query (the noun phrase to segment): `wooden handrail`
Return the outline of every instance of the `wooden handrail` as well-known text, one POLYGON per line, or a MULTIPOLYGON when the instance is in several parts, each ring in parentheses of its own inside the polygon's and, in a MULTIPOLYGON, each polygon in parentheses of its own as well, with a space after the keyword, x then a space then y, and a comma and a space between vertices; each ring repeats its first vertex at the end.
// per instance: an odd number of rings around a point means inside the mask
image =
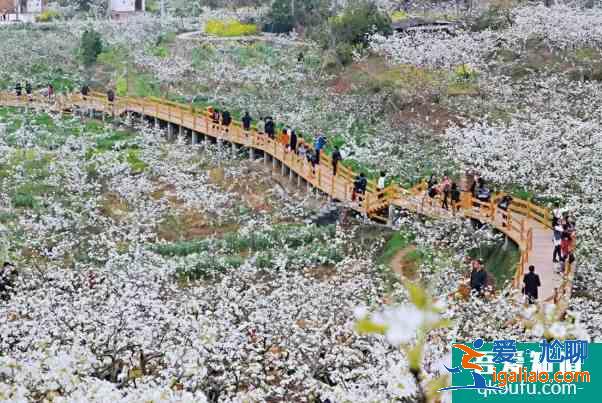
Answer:
MULTIPOLYGON (((323 152, 320 157, 320 166, 315 175, 311 175, 310 164, 302 160, 294 154, 286 153, 282 145, 253 128, 248 132, 243 131, 241 122, 233 120, 227 131, 220 123, 214 125, 208 109, 196 110, 193 105, 183 104, 158 98, 145 98, 123 97, 110 106, 104 93, 92 92, 85 99, 79 94, 68 95, 65 99, 65 105, 61 105, 57 95, 53 99, 33 95, 31 103, 26 94, 19 97, 13 94, 0 92, 0 102, 5 105, 20 106, 31 104, 42 104, 53 110, 61 112, 67 108, 76 108, 84 104, 89 108, 96 108, 105 112, 114 110, 118 113, 133 111, 159 118, 164 115, 170 121, 217 138, 232 141, 259 149, 278 159, 317 188, 333 196, 340 187, 344 188, 343 194, 346 200, 350 199, 350 193, 357 173, 342 164, 338 165, 336 177, 332 175, 329 183, 324 183, 322 171, 331 169, 332 158, 323 152)), ((501 226, 496 218, 499 214, 498 203, 504 193, 493 194, 489 202, 482 202, 466 192, 462 192, 460 208, 464 215, 488 222, 515 240, 521 251, 521 255, 514 282, 518 286, 533 247, 533 229, 526 226, 526 220, 530 218, 551 229, 552 214, 549 209, 535 204, 530 201, 514 198, 508 209, 505 220, 501 220, 501 226), (512 213, 522 216, 522 219, 512 219, 512 213)), ((381 190, 377 189, 375 181, 368 180, 363 206, 357 208, 364 213, 371 214, 372 209, 385 208, 396 200, 406 197, 419 196, 427 190, 426 181, 419 182, 407 191, 394 183, 381 190)))

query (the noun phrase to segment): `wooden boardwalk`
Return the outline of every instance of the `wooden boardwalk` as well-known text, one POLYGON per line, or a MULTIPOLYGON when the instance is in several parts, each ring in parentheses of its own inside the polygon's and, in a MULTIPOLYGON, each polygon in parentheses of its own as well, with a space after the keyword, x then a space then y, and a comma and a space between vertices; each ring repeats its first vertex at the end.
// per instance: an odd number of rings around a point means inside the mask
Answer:
MULTIPOLYGON (((45 99, 37 98, 30 102, 23 96, 19 98, 10 94, 0 93, 0 105, 42 108, 60 113, 72 112, 107 115, 126 115, 128 120, 133 118, 150 119, 157 127, 165 126, 170 137, 181 137, 193 145, 205 141, 228 143, 235 150, 242 148, 248 149, 250 158, 262 157, 265 162, 293 181, 319 190, 368 217, 391 224, 395 207, 430 216, 444 218, 452 216, 450 212, 439 207, 440 203, 436 200, 436 206, 421 207, 427 186, 423 182, 411 189, 403 189, 394 184, 379 191, 373 181, 369 181, 367 191, 361 204, 351 200, 356 173, 339 163, 337 174, 333 175, 332 162, 329 155, 322 154, 318 165, 314 167, 305 159, 287 151, 284 145, 253 129, 246 131, 242 129, 240 122, 233 121, 228 128, 213 122, 207 110, 197 110, 190 106, 159 99, 121 98, 114 104, 108 103, 103 94, 96 94, 83 98, 79 95, 72 95, 49 102, 45 99)), ((564 275, 556 274, 552 263, 553 237, 551 226, 551 211, 527 201, 514 199, 505 218, 497 205, 503 194, 494 194, 490 203, 478 202, 469 192, 463 192, 457 214, 490 224, 513 240, 520 248, 520 258, 512 285, 519 290, 522 286, 522 278, 528 265, 534 265, 542 283, 539 300, 556 303, 561 314, 566 310, 571 291, 574 267, 567 267, 564 275)))

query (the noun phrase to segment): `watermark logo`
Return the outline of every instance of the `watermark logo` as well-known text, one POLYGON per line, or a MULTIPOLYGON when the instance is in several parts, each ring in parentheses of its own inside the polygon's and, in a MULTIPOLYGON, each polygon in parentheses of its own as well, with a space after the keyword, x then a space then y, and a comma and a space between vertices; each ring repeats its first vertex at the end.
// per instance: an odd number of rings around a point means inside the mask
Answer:
MULTIPOLYGON (((583 340, 544 340, 538 343, 518 343, 514 340, 496 340, 486 343, 480 338, 471 343, 452 343, 452 365, 444 368, 452 375, 452 385, 438 390, 442 391, 452 391, 454 397, 458 392, 468 399, 462 390, 475 390, 474 396, 481 396, 495 399, 499 395, 503 396, 505 401, 512 395, 524 398, 530 397, 542 401, 544 396, 555 395, 576 395, 580 391, 587 395, 594 391, 589 386, 591 365, 584 365, 590 354, 590 344, 583 340)), ((511 399, 511 401, 524 401, 519 399, 511 399)))
MULTIPOLYGON (((480 374, 475 371, 483 371, 483 367, 481 365, 471 362, 474 359, 485 356, 485 354, 477 351, 463 344, 452 344, 452 348, 456 348, 464 352, 461 361, 461 365, 451 368, 445 367, 451 374, 456 374, 464 370, 470 371, 473 379, 473 385, 457 386, 452 386, 440 389, 440 391, 451 390, 473 389, 500 390, 503 388, 492 386, 487 386, 485 378, 480 374)), ((475 349, 481 349, 484 343, 482 339, 476 339, 472 344, 475 349)))

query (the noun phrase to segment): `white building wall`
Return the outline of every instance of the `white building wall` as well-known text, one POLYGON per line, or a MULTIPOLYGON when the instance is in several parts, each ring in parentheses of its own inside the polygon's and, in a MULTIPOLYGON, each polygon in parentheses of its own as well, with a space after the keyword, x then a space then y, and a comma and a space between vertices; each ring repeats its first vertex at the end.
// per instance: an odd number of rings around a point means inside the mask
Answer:
POLYGON ((40 13, 43 11, 43 7, 42 0, 28 0, 26 4, 27 7, 26 11, 29 13, 40 13))
POLYGON ((114 12, 134 12, 135 10, 135 0, 111 0, 111 11, 114 12))

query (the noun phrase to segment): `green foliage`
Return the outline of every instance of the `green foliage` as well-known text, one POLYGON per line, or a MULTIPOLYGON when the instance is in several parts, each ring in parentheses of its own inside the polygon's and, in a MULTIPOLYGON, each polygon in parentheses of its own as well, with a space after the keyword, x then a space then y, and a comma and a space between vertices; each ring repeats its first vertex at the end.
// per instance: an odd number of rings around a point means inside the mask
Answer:
POLYGON ((32 194, 20 193, 15 193, 11 198, 12 205, 16 208, 28 208, 33 209, 37 207, 38 203, 36 199, 32 194))
POLYGON ((224 21, 220 20, 208 20, 205 26, 205 33, 221 37, 232 37, 253 35, 257 34, 257 24, 247 24, 234 20, 228 20, 224 21))
POLYGON ((80 49, 81 57, 82 61, 85 66, 91 66, 96 63, 98 56, 102 53, 103 49, 101 34, 93 30, 86 30, 82 35, 80 42, 80 49))
POLYGON ((17 220, 18 216, 13 212, 9 212, 4 211, 0 212, 0 223, 5 224, 17 220))
POLYGON ((102 53, 98 54, 97 60, 98 62, 111 68, 121 74, 123 73, 126 68, 129 58, 129 53, 127 49, 121 46, 114 46, 103 50, 102 53))
POLYGON ((393 22, 397 22, 405 20, 409 18, 409 16, 405 11, 399 10, 394 12, 393 12, 390 17, 393 22))
POLYGON ((289 0, 274 0, 269 13, 267 17, 268 21, 264 27, 264 31, 276 33, 284 33, 289 32, 296 26, 301 26, 310 32, 322 26, 330 14, 331 4, 330 0, 305 0, 301 1, 297 0, 293 1, 289 0))
POLYGON ((322 43, 325 48, 336 42, 335 49, 341 63, 345 65, 351 63, 354 50, 360 50, 366 46, 368 41, 367 35, 371 33, 378 32, 384 35, 388 35, 392 34, 391 20, 388 15, 382 13, 373 2, 365 0, 362 0, 349 4, 341 15, 329 19, 329 24, 328 35, 322 38, 322 43))
POLYGON ((126 155, 126 159, 133 173, 140 173, 144 171, 148 166, 145 162, 140 159, 140 151, 136 149, 129 149, 126 155))
POLYGON ((197 47, 192 50, 192 63, 193 67, 199 69, 203 67, 206 63, 208 61, 212 60, 215 55, 215 50, 212 45, 208 44, 204 44, 198 47, 197 47))
POLYGON ((330 19, 330 26, 332 33, 338 42, 343 42, 355 45, 366 45, 368 41, 366 35, 374 32, 378 32, 384 35, 390 35, 392 32, 391 21, 389 17, 381 12, 373 2, 369 1, 359 1, 348 6, 341 15, 330 19))
POLYGON ((60 15, 57 11, 53 10, 45 10, 40 14, 35 17, 36 22, 50 22, 59 18, 61 16, 60 15))
POLYGON ((483 260, 488 273, 493 277, 496 287, 501 289, 506 281, 511 281, 515 273, 520 257, 520 252, 516 244, 510 240, 505 250, 503 246, 504 242, 503 240, 496 243, 482 245, 479 247, 469 251, 469 255, 474 258, 478 258, 483 260))
POLYGON ((206 239, 190 241, 183 241, 153 246, 152 250, 164 256, 179 257, 187 257, 187 263, 178 268, 179 275, 189 279, 208 278, 231 268, 240 266, 249 255, 254 261, 256 266, 260 268, 277 268, 277 251, 287 250, 286 267, 309 267, 324 264, 335 264, 343 259, 343 252, 341 246, 331 241, 335 234, 335 226, 317 227, 311 227, 296 225, 280 225, 267 229, 243 233, 239 232, 228 233, 221 239, 206 239))
POLYGON ((96 141, 96 148, 100 151, 106 151, 114 149, 118 147, 122 142, 121 146, 124 148, 130 147, 127 143, 128 140, 132 139, 132 134, 122 131, 112 132, 109 136, 99 138, 96 141))
POLYGON ((115 91, 117 96, 125 96, 127 95, 128 85, 127 78, 122 76, 117 79, 115 87, 115 91))
POLYGON ((295 24, 295 16, 293 15, 293 11, 290 0, 274 0, 271 9, 269 16, 270 23, 268 25, 265 30, 274 33, 285 33, 291 31, 295 24))
POLYGON ((501 4, 495 4, 490 7, 479 15, 472 23, 471 28, 473 31, 498 30, 504 29, 512 25, 512 21, 511 8, 501 4))
POLYGON ((165 58, 169 57, 169 51, 167 47, 163 45, 159 45, 161 46, 156 46, 151 49, 151 53, 155 56, 161 58, 165 58))
POLYGON ((395 232, 390 238, 385 245, 380 255, 377 260, 377 264, 388 265, 396 254, 400 251, 407 247, 413 240, 413 235, 400 232, 395 232))

